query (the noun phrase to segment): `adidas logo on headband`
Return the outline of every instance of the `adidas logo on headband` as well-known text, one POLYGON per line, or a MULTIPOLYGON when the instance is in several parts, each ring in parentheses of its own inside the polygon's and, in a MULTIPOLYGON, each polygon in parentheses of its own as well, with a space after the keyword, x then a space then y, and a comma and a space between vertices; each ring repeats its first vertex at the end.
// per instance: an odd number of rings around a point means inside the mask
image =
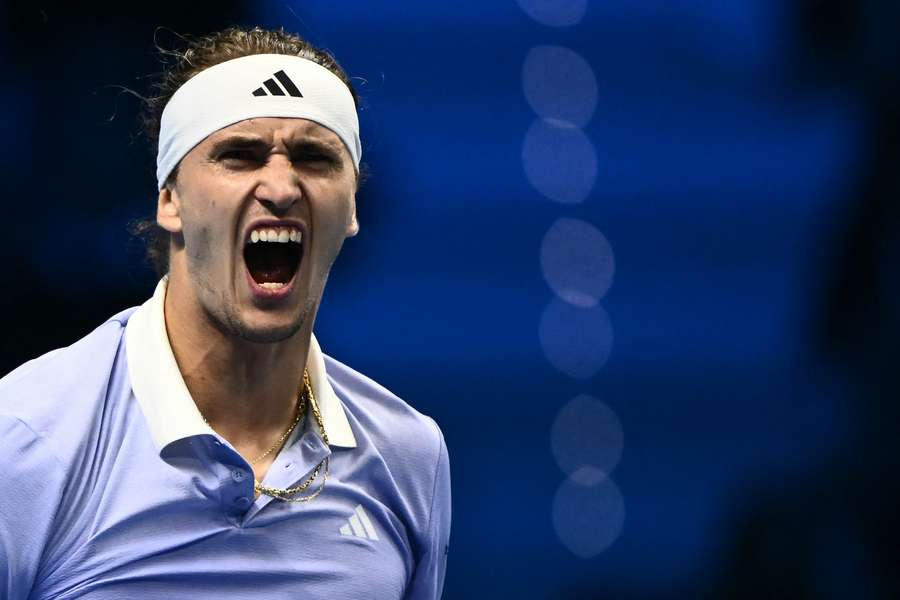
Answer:
POLYGON ((287 94, 293 97, 303 97, 303 95, 294 83, 283 70, 274 73, 274 78, 280 82, 284 88, 283 90, 274 79, 270 78, 263 82, 263 85, 252 92, 252 96, 267 96, 266 88, 272 96, 285 96, 285 89, 287 94))

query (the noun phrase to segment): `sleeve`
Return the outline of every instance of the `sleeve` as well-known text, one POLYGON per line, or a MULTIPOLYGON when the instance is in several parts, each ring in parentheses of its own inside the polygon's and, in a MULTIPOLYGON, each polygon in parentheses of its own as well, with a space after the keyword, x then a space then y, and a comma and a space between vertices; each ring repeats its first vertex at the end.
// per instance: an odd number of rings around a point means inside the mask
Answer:
POLYGON ((53 517, 64 483, 63 468, 55 456, 47 450, 43 439, 19 419, 0 415, 0 462, 4 467, 5 483, 0 486, 0 598, 7 600, 26 600, 30 595, 38 572, 45 543, 51 532, 53 517))
POLYGON ((451 493, 449 460, 447 448, 442 434, 438 431, 440 444, 435 476, 429 521, 426 536, 416 560, 416 567, 405 595, 405 600, 438 600, 441 596, 446 572, 451 522, 451 493))

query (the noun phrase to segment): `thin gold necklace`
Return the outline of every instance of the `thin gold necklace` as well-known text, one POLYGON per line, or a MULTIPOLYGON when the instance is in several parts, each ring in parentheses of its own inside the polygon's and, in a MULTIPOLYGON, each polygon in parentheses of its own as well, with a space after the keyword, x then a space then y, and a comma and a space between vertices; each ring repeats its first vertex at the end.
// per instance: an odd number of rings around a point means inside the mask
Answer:
MULTIPOLYGON (((254 479, 254 488, 257 493, 264 494, 283 501, 294 502, 307 502, 317 497, 323 490, 328 477, 330 464, 329 455, 322 459, 308 479, 299 485, 289 488, 276 488, 262 485, 258 480, 254 479), (309 487, 318 477, 321 472, 322 480, 318 487, 308 495, 301 496, 296 495, 306 491, 309 487)), ((306 395, 309 399, 309 403, 321 434, 322 439, 327 447, 329 443, 328 438, 309 378, 308 372, 304 371, 303 381, 306 395)))
MULTIPOLYGON (((247 460, 251 465, 255 465, 274 451, 281 446, 297 425, 305 412, 305 403, 302 391, 298 395, 295 418, 288 428, 273 445, 264 452, 255 458, 247 460)), ((204 414, 201 411, 201 416, 206 424, 212 428, 212 426, 204 414)), ((304 372, 304 382, 307 376, 306 370, 304 372)))
MULTIPOLYGON (((304 502, 312 500, 320 494, 324 488, 329 472, 330 461, 327 455, 315 468, 310 477, 300 485, 289 488, 276 488, 262 485, 258 480, 254 478, 254 490, 259 494, 265 494, 282 501, 297 502, 304 502), (322 482, 316 490, 307 496, 294 496, 307 490, 310 485, 318 478, 321 471, 323 477, 322 482)), ((299 422, 305 412, 306 406, 305 398, 309 398, 309 402, 315 418, 323 440, 327 446, 329 442, 311 384, 308 371, 304 369, 303 380, 303 389, 298 395, 297 414, 293 422, 281 437, 267 450, 256 458, 249 461, 252 466, 267 456, 277 448, 280 448, 299 422)), ((213 428, 205 416, 201 411, 201 416, 206 424, 213 428)))
POLYGON ((255 458, 249 461, 251 465, 255 465, 274 451, 282 446, 285 441, 293 431, 301 419, 305 412, 305 403, 301 395, 298 401, 296 417, 289 427, 275 443, 267 450, 262 454, 255 458))

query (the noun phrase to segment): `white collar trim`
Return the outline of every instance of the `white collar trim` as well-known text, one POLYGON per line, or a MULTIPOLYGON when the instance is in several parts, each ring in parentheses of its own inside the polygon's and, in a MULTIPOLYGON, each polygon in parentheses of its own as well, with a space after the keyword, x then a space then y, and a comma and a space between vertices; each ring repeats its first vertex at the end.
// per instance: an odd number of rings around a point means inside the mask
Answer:
MULTIPOLYGON (((197 435, 216 435, 204 421, 184 382, 170 346, 165 323, 164 306, 167 279, 163 278, 157 286, 153 296, 132 314, 127 324, 125 333, 128 368, 133 390, 147 421, 152 437, 160 451, 173 441, 197 435)), ((341 403, 328 380, 323 355, 314 334, 310 343, 307 361, 307 368, 324 423, 330 446, 356 447, 357 443, 341 403)))

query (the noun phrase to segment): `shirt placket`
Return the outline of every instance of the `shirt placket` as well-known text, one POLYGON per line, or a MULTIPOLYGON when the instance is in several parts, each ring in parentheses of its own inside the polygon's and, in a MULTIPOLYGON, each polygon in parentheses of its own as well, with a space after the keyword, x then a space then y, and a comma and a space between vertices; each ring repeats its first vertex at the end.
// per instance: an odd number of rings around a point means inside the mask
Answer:
MULTIPOLYGON (((292 444, 281 451, 269 469, 262 484, 269 487, 285 489, 300 485, 308 479, 323 460, 331 455, 331 450, 324 442, 317 431, 313 431, 307 426, 300 437, 292 444)), ((255 501, 245 517, 245 523, 263 509, 272 501, 283 502, 262 493, 255 501)), ((314 493, 323 482, 325 476, 324 464, 318 475, 303 492, 295 496, 300 497, 314 493)))

